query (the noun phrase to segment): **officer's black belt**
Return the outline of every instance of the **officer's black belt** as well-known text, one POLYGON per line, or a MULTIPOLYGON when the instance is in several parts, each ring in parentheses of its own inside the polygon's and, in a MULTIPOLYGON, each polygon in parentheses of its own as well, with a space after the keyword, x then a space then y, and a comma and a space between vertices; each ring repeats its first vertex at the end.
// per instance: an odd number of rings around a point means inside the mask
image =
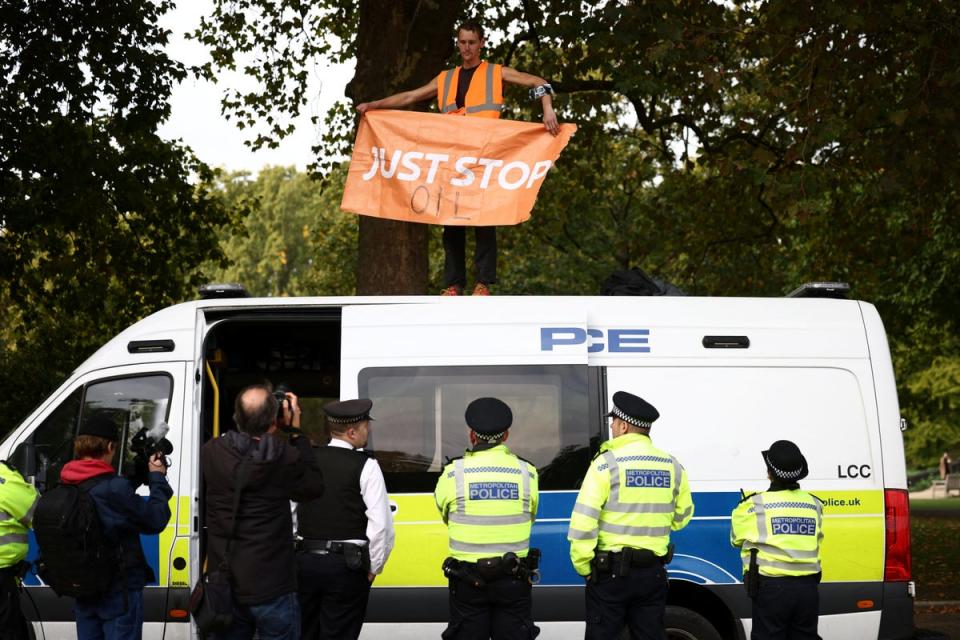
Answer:
POLYGON ((358 545, 353 543, 337 541, 308 539, 303 539, 295 541, 295 550, 315 553, 325 553, 342 554, 347 550, 354 548, 363 548, 365 545, 358 545))
POLYGON ((592 568, 599 574, 616 574, 627 577, 632 567, 645 568, 653 566, 669 564, 673 556, 672 544, 666 555, 660 556, 647 549, 624 547, 620 552, 608 551, 597 551, 591 563, 592 568))

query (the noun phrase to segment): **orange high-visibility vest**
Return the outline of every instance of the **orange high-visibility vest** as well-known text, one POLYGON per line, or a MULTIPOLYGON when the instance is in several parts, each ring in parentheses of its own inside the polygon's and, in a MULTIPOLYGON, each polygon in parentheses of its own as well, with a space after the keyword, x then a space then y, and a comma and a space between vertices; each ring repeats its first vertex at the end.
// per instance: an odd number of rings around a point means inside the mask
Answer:
POLYGON ((458 109, 456 103, 457 89, 460 66, 441 72, 437 77, 438 94, 437 98, 440 112, 444 114, 466 115, 478 117, 499 118, 503 103, 502 65, 492 64, 483 61, 474 72, 466 94, 463 108, 458 109))

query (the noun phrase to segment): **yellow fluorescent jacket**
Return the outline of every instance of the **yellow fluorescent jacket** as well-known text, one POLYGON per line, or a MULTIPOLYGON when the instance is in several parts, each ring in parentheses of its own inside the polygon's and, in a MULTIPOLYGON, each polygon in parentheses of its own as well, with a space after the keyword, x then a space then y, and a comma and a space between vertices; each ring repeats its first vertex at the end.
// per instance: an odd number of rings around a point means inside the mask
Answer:
POLYGON ((500 556, 511 551, 522 557, 527 555, 532 524, 537 512, 538 500, 538 473, 535 467, 511 453, 504 444, 467 452, 464 456, 449 463, 442 472, 435 491, 435 501, 448 530, 450 556, 459 560, 473 562, 481 558, 500 556))
POLYGON ((24 480, 20 473, 0 462, 0 568, 12 566, 26 557, 28 550, 28 530, 31 525, 33 513, 38 496, 36 489, 24 480))
POLYGON ((808 575, 821 572, 820 547, 822 539, 822 506, 819 500, 806 492, 799 489, 761 492, 744 498, 733 511, 731 521, 731 545, 741 548, 741 558, 745 572, 749 569, 750 550, 756 548, 758 569, 761 575, 774 577, 808 575))
POLYGON ((591 572, 590 563, 597 549, 603 551, 618 551, 625 547, 648 549, 658 555, 666 555, 671 531, 682 529, 692 518, 694 508, 686 472, 673 455, 654 447, 649 436, 629 433, 602 444, 598 456, 592 461, 584 479, 572 513, 568 535, 572 563, 579 574, 585 576, 591 572))
POLYGON ((464 108, 457 109, 456 100, 460 67, 443 71, 437 77, 438 92, 437 97, 440 113, 445 114, 467 115, 476 117, 499 118, 503 105, 502 65, 482 61, 474 72, 464 100, 464 108))

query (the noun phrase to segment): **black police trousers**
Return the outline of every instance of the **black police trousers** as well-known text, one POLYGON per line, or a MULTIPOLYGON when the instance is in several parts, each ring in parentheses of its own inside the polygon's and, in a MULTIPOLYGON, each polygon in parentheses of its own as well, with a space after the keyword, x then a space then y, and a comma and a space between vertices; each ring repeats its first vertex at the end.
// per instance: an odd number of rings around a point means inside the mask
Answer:
POLYGON ((0 640, 27 640, 28 636, 27 623, 21 609, 19 586, 16 579, 16 572, 9 568, 2 568, 0 572, 0 640))
MULTIPOLYGON (((444 269, 444 287, 455 286, 466 287, 466 260, 465 256, 466 234, 466 228, 462 226, 443 226, 443 244, 445 256, 444 269)), ((475 278, 478 283, 493 284, 497 282, 497 255, 496 226, 488 227, 475 227, 476 242, 474 256, 475 278)))
POLYGON ((339 640, 356 639, 360 634, 365 617, 371 586, 366 568, 352 569, 347 568, 344 555, 332 553, 320 554, 300 550, 297 554, 298 582, 298 595, 301 612, 301 638, 308 640, 339 640))
POLYGON ((759 590, 752 606, 752 621, 751 640, 817 640, 819 601, 818 589, 819 575, 796 577, 760 577, 759 590))
POLYGON ((629 628, 631 640, 665 640, 664 614, 668 590, 667 571, 662 564, 656 563, 647 567, 631 567, 628 576, 595 573, 586 586, 586 640, 611 640, 619 638, 625 626, 629 628))
POLYGON ((474 586, 469 582, 455 577, 449 580, 449 598, 450 620, 447 628, 441 635, 442 640, 534 640, 541 630, 533 622, 532 611, 531 585, 528 581, 512 577, 503 577, 479 587, 474 586))

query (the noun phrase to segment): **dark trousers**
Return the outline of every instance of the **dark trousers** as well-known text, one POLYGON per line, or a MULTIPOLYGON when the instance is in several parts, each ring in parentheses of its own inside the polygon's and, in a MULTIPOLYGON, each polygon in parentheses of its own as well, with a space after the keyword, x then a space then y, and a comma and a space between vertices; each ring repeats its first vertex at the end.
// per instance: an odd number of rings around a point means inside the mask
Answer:
POLYGON ((74 612, 78 640, 140 640, 142 636, 143 616, 143 589, 118 589, 98 597, 89 599, 76 599, 74 606, 74 612))
POLYGON ((302 620, 302 638, 310 640, 337 640, 356 639, 360 634, 364 620, 371 586, 366 569, 348 570, 343 554, 322 554, 300 551, 297 555, 299 597, 302 620))
POLYGON ((666 569, 660 563, 647 567, 631 567, 628 576, 597 575, 586 585, 586 640, 609 640, 620 638, 624 627, 628 626, 632 640, 665 640, 664 613, 667 597, 668 586, 666 569))
POLYGON ((0 640, 26 640, 28 636, 27 624, 21 609, 19 587, 13 570, 7 569, 0 569, 0 640))
POLYGON ((773 578, 761 577, 758 594, 752 604, 752 623, 751 640, 817 640, 819 601, 818 588, 819 576, 812 576, 773 578))
POLYGON ((449 584, 449 600, 450 618, 448 626, 441 636, 442 640, 533 640, 541 631, 535 626, 532 615, 531 585, 528 581, 510 577, 504 577, 478 587, 459 579, 450 579, 449 584))
MULTIPOLYGON (((443 226, 443 243, 445 256, 444 269, 444 282, 446 287, 457 285, 461 287, 466 287, 466 270, 465 261, 466 229, 462 226, 443 226)), ((475 277, 477 283, 494 284, 497 279, 497 258, 496 227, 474 227, 476 231, 476 240, 474 257, 475 277)))

